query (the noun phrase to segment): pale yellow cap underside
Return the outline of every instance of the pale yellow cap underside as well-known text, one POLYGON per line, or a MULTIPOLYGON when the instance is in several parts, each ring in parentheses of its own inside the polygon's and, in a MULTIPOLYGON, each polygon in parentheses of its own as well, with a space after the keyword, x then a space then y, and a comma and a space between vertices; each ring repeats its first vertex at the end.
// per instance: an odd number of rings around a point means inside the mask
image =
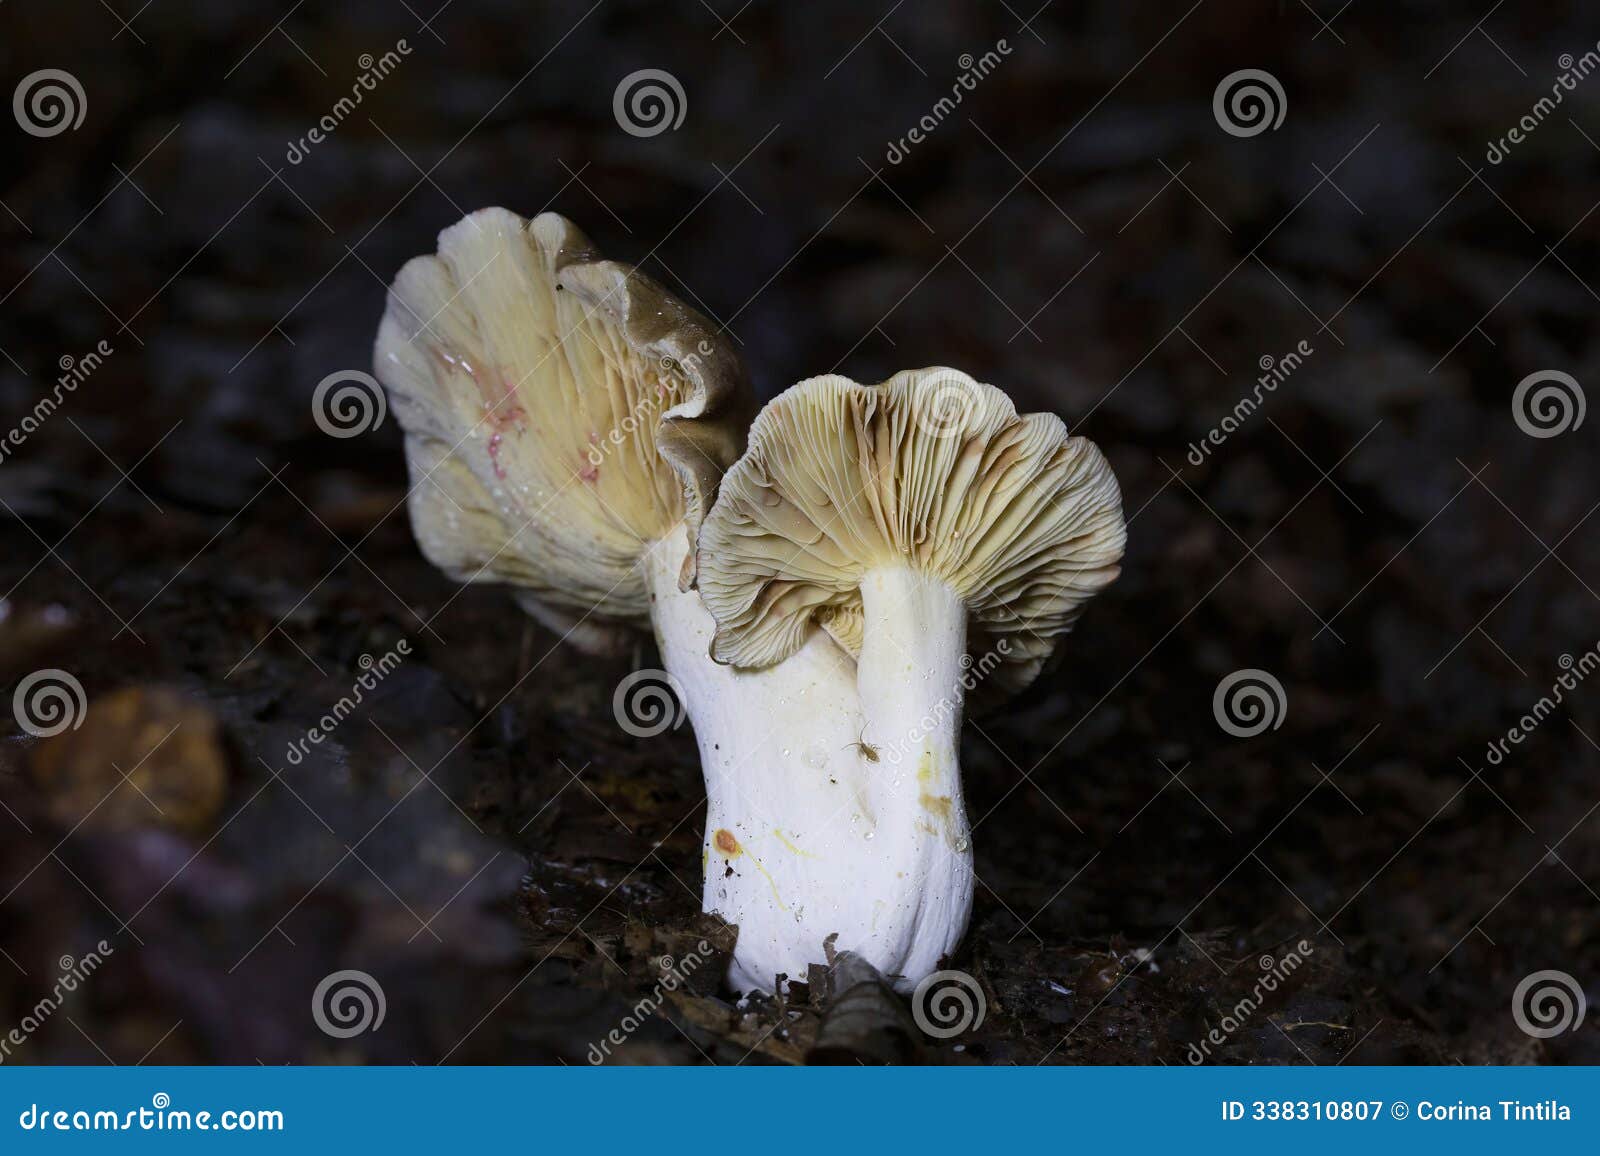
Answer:
POLYGON ((724 476, 718 501, 701 529, 698 589, 718 624, 713 656, 736 666, 766 667, 794 653, 820 625, 854 655, 861 646, 860 581, 873 566, 909 565, 946 581, 967 603, 974 653, 1005 638, 1004 662, 996 677, 1007 690, 1030 682, 1088 599, 1116 578, 1126 537, 1117 482, 1101 452, 1051 414, 1018 415, 1007 395, 956 370, 937 368, 903 372, 875 387, 837 376, 814 377, 785 391, 761 412, 750 432, 748 452, 724 476))

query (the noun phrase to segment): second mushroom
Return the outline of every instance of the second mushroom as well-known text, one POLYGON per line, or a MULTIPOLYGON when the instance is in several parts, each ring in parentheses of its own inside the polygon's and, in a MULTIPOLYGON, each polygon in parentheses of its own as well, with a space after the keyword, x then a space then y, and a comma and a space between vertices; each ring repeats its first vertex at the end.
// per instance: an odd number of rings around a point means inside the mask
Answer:
POLYGON ((828 688, 853 709, 826 720, 801 696, 769 716, 744 720, 742 730, 763 735, 738 747, 778 753, 737 762, 701 748, 710 802, 706 906, 740 926, 737 962, 752 979, 804 975, 825 937, 867 958, 904 991, 935 969, 965 933, 973 892, 971 833, 963 802, 958 740, 968 692, 995 696, 1028 685, 1092 596, 1115 579, 1126 539, 1119 490, 1104 455, 1049 414, 1019 415, 1005 394, 958 371, 936 368, 901 373, 877 387, 830 375, 802 382, 780 395, 756 417, 746 453, 728 470, 699 538, 699 592, 716 625, 712 656, 741 670, 778 669, 825 638, 848 660, 835 666, 853 693, 828 688), (842 719, 855 732, 839 745, 842 719))

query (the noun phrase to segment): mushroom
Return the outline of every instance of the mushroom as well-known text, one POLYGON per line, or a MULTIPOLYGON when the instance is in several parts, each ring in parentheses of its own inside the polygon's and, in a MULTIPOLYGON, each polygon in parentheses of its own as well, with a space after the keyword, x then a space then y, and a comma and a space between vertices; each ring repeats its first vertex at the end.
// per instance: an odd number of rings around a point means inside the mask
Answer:
POLYGON ((737 356, 703 318, 631 266, 603 260, 576 225, 551 212, 529 222, 502 208, 477 211, 440 234, 438 254, 408 261, 392 285, 376 343, 375 364, 403 428, 411 484, 409 508, 415 535, 427 559, 458 581, 510 583, 527 612, 586 651, 620 653, 630 648, 635 631, 659 616, 658 599, 692 580, 691 543, 723 470, 741 451, 751 403, 747 376, 737 356))
POLYGON ((712 656, 742 672, 782 671, 800 657, 816 682, 772 717, 733 724, 736 737, 770 728, 765 745, 801 759, 706 759, 709 845, 706 906, 739 925, 734 974, 765 988, 780 974, 801 975, 828 935, 909 990, 958 945, 969 917, 973 886, 970 832, 962 801, 958 749, 965 694, 975 688, 1015 691, 1031 681, 1092 596, 1115 579, 1126 539, 1118 485, 1102 453, 1051 414, 1018 415, 1007 395, 956 370, 937 368, 903 372, 877 387, 827 375, 792 386, 761 410, 701 529, 698 553, 699 593, 715 622, 712 656), (819 734, 837 744, 839 722, 817 708, 844 710, 856 732, 842 749, 817 749, 819 734), (827 680, 847 677, 853 695, 827 680))

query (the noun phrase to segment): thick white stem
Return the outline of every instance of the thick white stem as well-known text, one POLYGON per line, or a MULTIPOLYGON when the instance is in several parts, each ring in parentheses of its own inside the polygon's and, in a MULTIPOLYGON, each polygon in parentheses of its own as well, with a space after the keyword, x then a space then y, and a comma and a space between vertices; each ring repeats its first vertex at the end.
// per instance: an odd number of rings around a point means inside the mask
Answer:
POLYGON ((866 721, 865 738, 880 754, 870 793, 888 860, 896 866, 878 900, 887 904, 900 937, 898 970, 911 984, 937 968, 940 958, 954 950, 965 931, 971 907, 973 884, 970 837, 961 788, 959 742, 965 686, 966 607, 953 590, 938 580, 904 566, 869 570, 860 586, 865 620, 856 684, 866 721))
POLYGON ((653 548, 649 558, 655 628, 666 669, 678 680, 697 739, 707 788, 703 907, 740 927, 729 981, 739 990, 774 990, 779 975, 804 980, 808 964, 825 962, 824 941, 858 952, 907 990, 958 943, 971 905, 971 872, 955 747, 960 720, 959 687, 950 710, 933 711, 959 679, 965 611, 943 585, 924 582, 910 571, 884 571, 864 588, 868 629, 858 677, 857 664, 820 630, 794 655, 768 670, 738 670, 712 662, 708 654, 715 625, 696 594, 677 589, 688 542, 682 528, 653 548))

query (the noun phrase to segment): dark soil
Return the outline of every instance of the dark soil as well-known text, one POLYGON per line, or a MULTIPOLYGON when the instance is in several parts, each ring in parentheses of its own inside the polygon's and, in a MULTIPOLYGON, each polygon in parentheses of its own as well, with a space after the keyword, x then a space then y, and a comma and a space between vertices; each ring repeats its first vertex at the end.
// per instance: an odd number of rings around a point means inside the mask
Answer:
MULTIPOLYGON (((980 884, 970 935, 950 965, 978 978, 988 1016, 957 1039, 912 1041, 932 1063, 1184 1063, 1286 952, 1305 962, 1204 1059, 1232 1063, 1600 1062, 1595 1025, 1537 1040, 1512 1017, 1513 990, 1528 973, 1559 968, 1600 998, 1600 699, 1584 684, 1496 763, 1486 753, 1600 638, 1595 423, 1534 439, 1512 419, 1512 390, 1540 369, 1600 384, 1600 79, 1587 78, 1498 165, 1484 158, 1597 35, 1567 4, 1482 4, 1050 3, 956 3, 897 7, 844 4, 457 1, 421 30, 435 4, 156 3, 68 1, 0 6, 0 78, 66 68, 88 93, 83 125, 42 140, 0 123, 0 426, 11 430, 102 339, 114 350, 0 466, 0 691, 45 667, 76 676, 90 705, 82 728, 37 741, 0 710, 0 1034, 39 1005, 64 966, 106 942, 103 966, 5 1057, 9 1062, 582 1062, 657 986, 661 968, 707 939, 723 959, 732 934, 698 913, 703 794, 689 728, 635 740, 613 722, 611 692, 637 660, 584 658, 520 614, 503 590, 456 587, 423 561, 410 534, 397 424, 339 441, 312 423, 311 391, 334 370, 367 368, 386 279, 468 209, 556 209, 728 325, 764 393, 833 368, 865 382, 929 363, 961 366, 1097 441, 1117 468, 1131 525, 1125 572, 1064 643, 1064 660, 1021 698, 968 725, 963 761, 980 884), (682 127, 648 139, 622 133, 610 108, 617 80, 648 66, 671 70, 689 96, 682 127), (1222 132, 1210 99, 1221 77, 1243 67, 1269 70, 1288 93, 1282 127, 1247 139, 1222 132), (387 997, 382 1028, 342 1040, 317 1029, 311 992, 341 968, 370 972, 387 997), (1281 726, 1241 739, 1217 725, 1212 692, 1239 668, 1269 670, 1287 692, 1281 726), (361 56, 405 37, 412 54, 297 165, 285 154, 352 86, 361 56), (1193 465, 1189 448, 1253 391, 1260 358, 1313 349, 1231 436, 1193 465), (1013 51, 897 165, 884 155, 1000 37, 1013 51), (288 754, 374 660, 405 641, 411 653, 325 742, 288 754)), ((666 997, 610 1058, 622 1062, 800 1062, 814 1043, 827 993, 818 972, 776 1001, 731 1002, 711 966, 666 997)))

